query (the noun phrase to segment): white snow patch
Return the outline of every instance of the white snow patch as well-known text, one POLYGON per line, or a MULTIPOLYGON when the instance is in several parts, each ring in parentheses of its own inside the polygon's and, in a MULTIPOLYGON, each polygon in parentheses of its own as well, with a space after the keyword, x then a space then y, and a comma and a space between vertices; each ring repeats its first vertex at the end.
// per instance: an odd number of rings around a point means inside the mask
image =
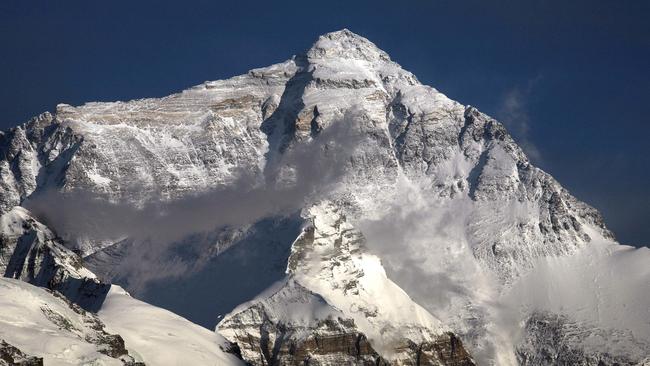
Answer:
POLYGON ((217 365, 221 366, 238 365, 244 364, 234 356, 225 352, 221 349, 227 345, 224 338, 218 334, 195 324, 171 312, 148 304, 133 298, 120 287, 112 286, 98 315, 106 325, 108 331, 120 334, 124 339, 130 354, 150 365, 217 365))
POLYGON ((0 334, 0 338, 30 356, 43 357, 45 365, 122 365, 122 361, 107 356, 98 352, 97 346, 86 341, 82 331, 85 326, 80 315, 75 312, 62 300, 43 289, 18 280, 0 278, 0 334), (55 323, 52 319, 65 319, 68 323, 55 323), (54 314, 58 318, 49 317, 45 314, 54 314))

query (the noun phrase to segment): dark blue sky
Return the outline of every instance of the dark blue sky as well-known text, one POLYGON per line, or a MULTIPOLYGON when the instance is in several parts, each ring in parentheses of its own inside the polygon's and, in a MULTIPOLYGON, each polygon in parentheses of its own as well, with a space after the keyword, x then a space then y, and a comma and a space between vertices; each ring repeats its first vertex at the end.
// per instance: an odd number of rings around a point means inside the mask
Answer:
POLYGON ((600 209, 621 242, 636 245, 650 245, 650 143, 650 114, 647 110, 650 88, 650 1, 367 1, 111 1, 26 1, 4 0, 0 3, 0 128, 16 125, 60 102, 76 105, 88 101, 108 101, 166 95, 204 81, 230 77, 258 67, 281 61, 309 47, 319 34, 346 27, 372 40, 418 78, 464 104, 471 104, 503 121, 532 155, 536 164, 552 174, 575 195, 600 209))

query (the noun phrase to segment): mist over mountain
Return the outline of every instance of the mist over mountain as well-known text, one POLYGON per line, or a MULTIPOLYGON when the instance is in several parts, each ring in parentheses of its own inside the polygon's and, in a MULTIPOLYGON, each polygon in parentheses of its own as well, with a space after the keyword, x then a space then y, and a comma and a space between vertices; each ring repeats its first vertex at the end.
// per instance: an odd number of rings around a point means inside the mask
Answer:
POLYGON ((0 134, 0 265, 7 278, 1 280, 0 349, 15 360, 28 358, 58 364, 330 365, 650 365, 650 250, 619 244, 597 210, 578 199, 527 157, 532 148, 513 139, 504 125, 473 106, 464 105, 423 84, 369 40, 345 29, 320 36, 310 49, 285 61, 224 80, 209 81, 170 96, 119 102, 94 102, 78 106, 62 105, 0 134), (43 342, 44 334, 55 334, 56 342, 43 342))

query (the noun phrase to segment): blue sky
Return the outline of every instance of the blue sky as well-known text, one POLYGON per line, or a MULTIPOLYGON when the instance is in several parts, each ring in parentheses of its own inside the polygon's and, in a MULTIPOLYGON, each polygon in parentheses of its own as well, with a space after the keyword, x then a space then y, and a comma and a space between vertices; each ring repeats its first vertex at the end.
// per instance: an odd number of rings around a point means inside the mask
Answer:
POLYGON ((503 121, 540 167, 551 173, 576 196, 600 209, 621 242, 634 245, 650 245, 650 155, 647 150, 650 133, 650 115, 647 111, 650 86, 650 1, 326 1, 317 2, 295 1, 69 1, 61 2, 4 0, 0 5, 0 109, 0 128, 12 127, 62 102, 75 105, 90 101, 107 101, 167 95, 203 81, 225 78, 283 60, 309 47, 319 34, 345 27, 370 39, 418 78, 464 104, 471 104, 503 121))

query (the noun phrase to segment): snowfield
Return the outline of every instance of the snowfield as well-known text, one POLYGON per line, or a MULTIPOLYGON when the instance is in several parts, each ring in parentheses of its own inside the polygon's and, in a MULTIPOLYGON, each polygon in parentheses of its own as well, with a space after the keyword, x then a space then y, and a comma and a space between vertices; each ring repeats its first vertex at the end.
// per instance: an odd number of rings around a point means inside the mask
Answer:
POLYGON ((1 278, 0 285, 0 338, 30 356, 41 357, 46 365, 122 365, 137 362, 143 362, 148 365, 244 365, 236 357, 223 351, 227 345, 223 337, 163 309, 157 308, 132 298, 123 290, 116 286, 112 287, 102 308, 96 316, 72 305, 59 295, 21 281, 1 278), (119 334, 125 341, 128 353, 114 358, 106 353, 115 353, 110 347, 110 339, 102 339, 103 334, 98 334, 98 323, 109 334, 119 334))
POLYGON ((100 352, 103 346, 90 342, 85 338, 93 336, 96 332, 86 317, 71 308, 65 300, 43 289, 18 280, 2 278, 0 284, 0 338, 30 356, 41 357, 46 365, 124 365, 120 358, 113 358, 100 352))
POLYGON ((128 293, 118 286, 112 286, 102 307, 98 313, 98 317, 106 324, 108 330, 121 335, 124 339, 129 351, 138 360, 148 365, 225 365, 244 365, 234 355, 223 352, 228 346, 224 338, 214 332, 194 324, 183 318, 166 310, 155 307, 131 297, 128 293))

